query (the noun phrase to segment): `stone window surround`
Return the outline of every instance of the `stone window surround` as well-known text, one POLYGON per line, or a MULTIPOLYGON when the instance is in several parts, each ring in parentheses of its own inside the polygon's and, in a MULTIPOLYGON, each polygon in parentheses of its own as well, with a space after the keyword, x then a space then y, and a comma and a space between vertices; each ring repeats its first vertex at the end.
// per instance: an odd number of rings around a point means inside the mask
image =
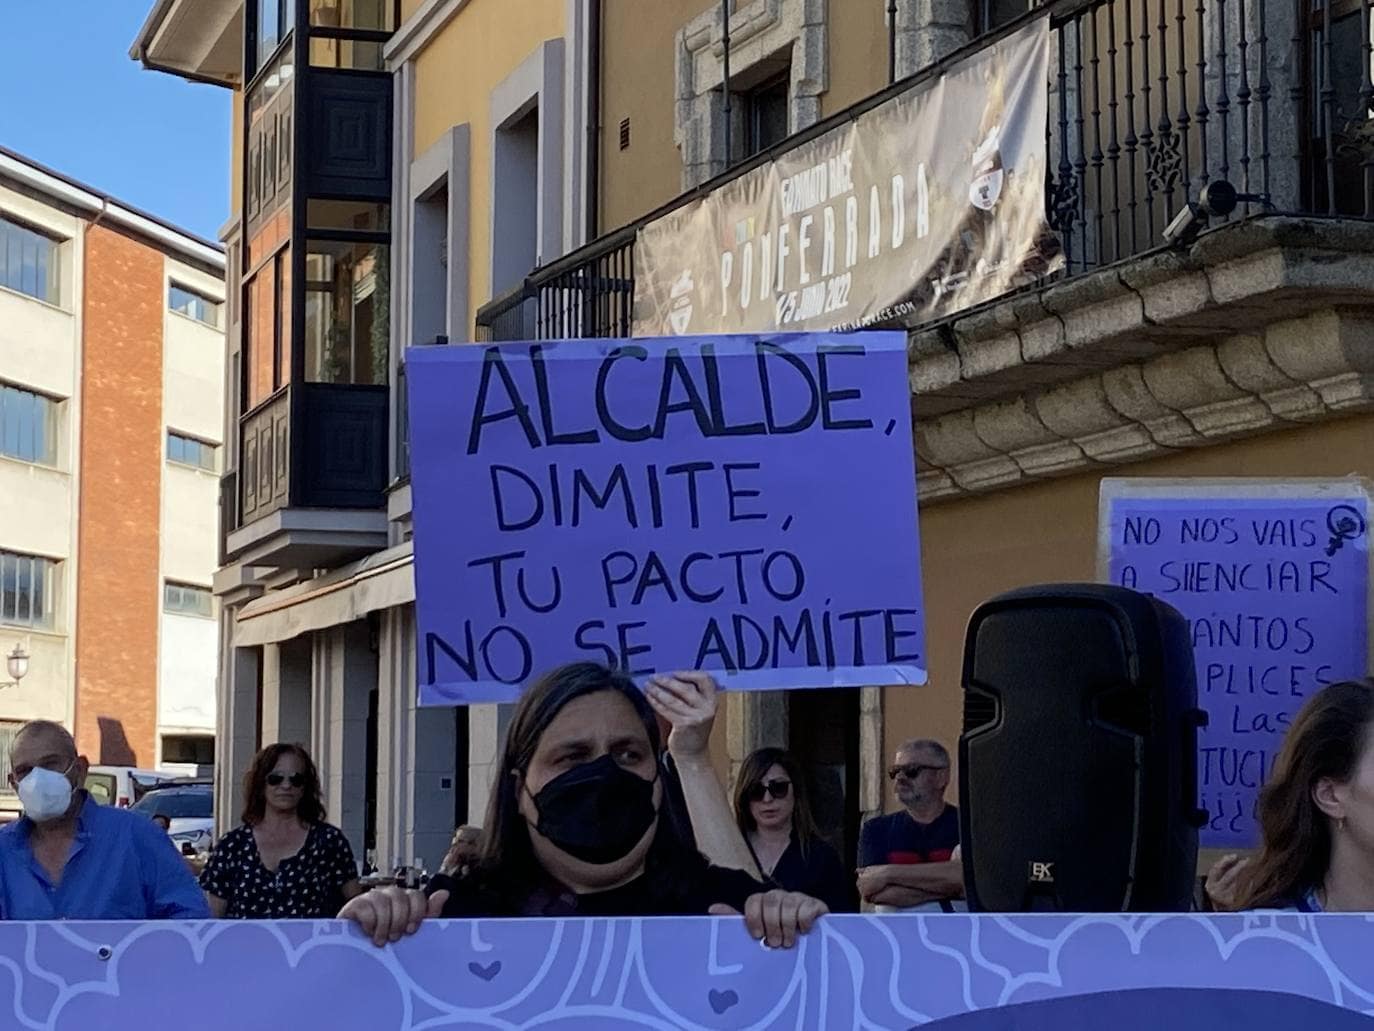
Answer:
MULTIPOLYGON (((827 55, 827 0, 754 0, 736 7, 730 17, 730 70, 733 78, 784 50, 791 49, 789 104, 789 133, 796 133, 821 119, 820 98, 828 86, 827 55)), ((723 107, 719 96, 724 72, 723 20, 720 4, 714 4, 678 31, 676 38, 676 76, 675 141, 682 155, 684 190, 701 183, 724 170, 723 107)))
MULTIPOLYGON (((424 154, 411 163, 408 181, 408 208, 406 214, 410 231, 403 259, 403 282, 413 287, 416 252, 425 241, 416 241, 421 229, 417 208, 428 201, 441 189, 448 189, 448 206, 446 232, 446 253, 449 257, 446 281, 447 297, 443 333, 451 339, 458 339, 465 333, 469 318, 468 282, 466 262, 460 259, 468 253, 469 213, 469 190, 468 167, 470 152, 469 125, 463 124, 451 128, 424 154)), ((404 339, 418 342, 417 323, 435 323, 432 317, 417 317, 415 310, 419 299, 412 295, 406 308, 407 324, 404 339)))
MULTIPOLYGON (((563 254, 564 143, 565 93, 564 71, 565 51, 563 38, 546 41, 529 54, 519 66, 490 91, 489 188, 490 240, 496 240, 498 211, 496 199, 497 165, 496 134, 533 110, 538 110, 538 187, 536 267, 563 254)), ((495 276, 495 248, 486 257, 495 276)))
MULTIPOLYGON (((471 133, 468 125, 454 126, 431 150, 413 161, 417 80, 416 62, 420 54, 461 14, 471 0, 423 0, 384 46, 384 56, 394 79, 393 124, 392 258, 393 264, 392 341, 408 339, 413 321, 409 293, 413 224, 411 208, 413 164, 416 179, 422 178, 431 160, 452 160, 448 177, 451 228, 448 248, 450 276, 460 280, 450 284, 448 320, 451 340, 465 339, 471 330, 471 308, 482 299, 469 297, 466 276, 471 256, 466 232, 457 230, 458 219, 466 220, 470 232, 469 176, 472 140, 453 137, 453 133, 471 133)), ((541 224, 541 250, 548 261, 587 241, 585 218, 586 145, 581 127, 586 121, 590 0, 566 0, 566 40, 558 40, 558 63, 564 81, 553 83, 544 65, 543 83, 550 95, 539 102, 557 103, 563 131, 561 145, 548 138, 543 158, 559 161, 564 183, 555 198, 562 214, 541 224)), ((389 496, 392 545, 407 539, 411 499, 408 481, 395 485, 389 496)), ((506 102, 497 96, 524 72, 540 71, 529 66, 549 54, 545 45, 535 49, 511 76, 491 91, 493 109, 506 102)), ((396 365, 403 349, 392 346, 392 412, 398 411, 396 365)), ((391 461, 398 461, 393 447, 391 461)))
MULTIPOLYGON (((432 340, 438 320, 432 298, 428 303, 415 291, 417 256, 432 252, 442 232, 446 257, 444 315, 440 332, 454 342, 465 338, 470 321, 468 267, 470 220, 470 126, 466 123, 452 127, 424 153, 393 179, 392 231, 393 284, 404 285, 392 293, 392 339, 417 342, 432 340), (446 188, 448 198, 446 223, 442 228, 419 217, 421 207, 446 188)), ((394 483, 388 494, 389 543, 394 546, 409 538, 413 500, 408 480, 394 483)), ((403 348, 392 347, 392 413, 399 413, 401 382, 397 371, 403 357, 403 348)), ((400 455, 393 445, 390 456, 392 481, 398 480, 400 455)), ((398 92, 414 80, 412 75, 398 75, 398 92)))

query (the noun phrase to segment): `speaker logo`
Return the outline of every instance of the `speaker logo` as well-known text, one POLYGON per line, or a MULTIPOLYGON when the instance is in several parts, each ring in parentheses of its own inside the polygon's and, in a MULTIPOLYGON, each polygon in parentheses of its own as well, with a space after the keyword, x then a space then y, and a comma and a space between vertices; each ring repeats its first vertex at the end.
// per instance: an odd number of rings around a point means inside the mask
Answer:
POLYGON ((1051 884, 1055 883, 1054 863, 1050 862, 1033 861, 1029 864, 1030 870, 1029 878, 1032 883, 1045 884, 1051 884))

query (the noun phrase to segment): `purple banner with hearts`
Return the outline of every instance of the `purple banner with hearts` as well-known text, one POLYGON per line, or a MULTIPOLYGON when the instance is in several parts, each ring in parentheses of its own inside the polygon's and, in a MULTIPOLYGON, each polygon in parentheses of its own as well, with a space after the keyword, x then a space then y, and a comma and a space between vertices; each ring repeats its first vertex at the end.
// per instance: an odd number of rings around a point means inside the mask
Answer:
POLYGON ((924 683, 926 667, 906 340, 904 333, 814 334, 588 341, 410 348, 407 359, 414 506, 418 679, 421 704, 511 701, 529 678, 571 660, 593 660, 624 669, 639 680, 661 670, 706 669, 727 688, 764 689, 924 683))
POLYGON ((1285 731, 1306 699, 1326 684, 1366 674, 1369 596, 1368 499, 1359 482, 1208 482, 1156 484, 1148 480, 1104 480, 1102 530, 1108 549, 1105 573, 1111 582, 1154 595, 1179 610, 1189 621, 1196 662, 1198 700, 1210 719, 1199 735, 1198 778, 1200 801, 1210 817, 1200 836, 1203 847, 1252 847, 1258 843, 1255 802, 1279 752, 1285 731))
POLYGON ((1374 1031, 1374 926, 1362 915, 1257 914, 1216 916, 905 915, 827 917, 792 951, 767 951, 748 938, 738 919, 434 921, 400 944, 379 949, 340 922, 80 923, 0 923, 0 1007, 5 1027, 49 1031, 189 1026, 201 1031, 303 1031, 314 1028, 414 1031, 508 1028, 617 1029, 929 1028, 965 1031, 1038 1031, 1106 1027, 1119 1031, 1208 1031, 1243 1026, 1248 1031, 1374 1031))

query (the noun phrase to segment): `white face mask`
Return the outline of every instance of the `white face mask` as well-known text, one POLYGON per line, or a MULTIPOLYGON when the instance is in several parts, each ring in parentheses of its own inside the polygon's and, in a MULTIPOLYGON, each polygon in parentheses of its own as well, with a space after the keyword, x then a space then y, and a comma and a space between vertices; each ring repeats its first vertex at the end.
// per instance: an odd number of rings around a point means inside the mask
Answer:
POLYGON ((65 815, 71 804, 73 789, 65 773, 38 767, 33 769, 17 784, 17 792, 25 814, 31 820, 37 823, 47 822, 65 815))

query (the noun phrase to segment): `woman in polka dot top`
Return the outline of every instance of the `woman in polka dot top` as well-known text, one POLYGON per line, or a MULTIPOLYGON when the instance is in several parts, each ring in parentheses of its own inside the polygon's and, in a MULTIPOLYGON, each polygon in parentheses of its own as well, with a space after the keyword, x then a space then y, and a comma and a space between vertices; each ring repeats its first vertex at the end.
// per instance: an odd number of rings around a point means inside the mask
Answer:
POLYGON ((335 917, 344 902, 363 892, 351 847, 339 828, 326 823, 317 770, 307 751, 298 744, 275 744, 259 752, 245 778, 243 823, 219 840, 199 881, 215 917, 262 919, 335 917))

